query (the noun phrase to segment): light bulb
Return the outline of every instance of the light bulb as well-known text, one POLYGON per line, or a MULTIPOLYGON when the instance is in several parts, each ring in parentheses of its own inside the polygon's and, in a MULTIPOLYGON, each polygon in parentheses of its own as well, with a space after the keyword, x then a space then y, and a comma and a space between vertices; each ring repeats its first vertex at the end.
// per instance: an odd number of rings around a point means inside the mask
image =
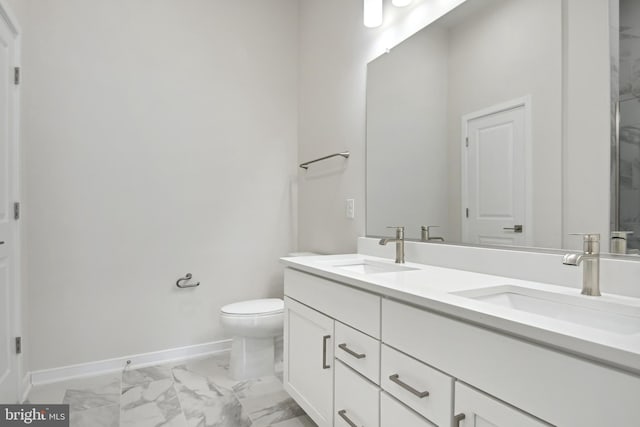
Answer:
POLYGON ((369 28, 373 28, 378 27, 382 24, 383 16, 383 0, 364 0, 364 25, 369 28))
POLYGON ((404 7, 408 6, 411 2, 411 0, 392 0, 392 2, 393 6, 400 7, 404 7))

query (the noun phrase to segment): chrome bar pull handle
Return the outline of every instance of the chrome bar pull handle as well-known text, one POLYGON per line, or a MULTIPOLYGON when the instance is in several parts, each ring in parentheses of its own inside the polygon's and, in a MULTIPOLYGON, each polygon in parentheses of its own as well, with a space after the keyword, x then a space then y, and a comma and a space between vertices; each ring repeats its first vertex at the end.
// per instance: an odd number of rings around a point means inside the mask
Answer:
POLYGON ((416 396, 420 398, 424 398, 429 396, 429 392, 425 391, 421 392, 410 386, 399 379, 399 374, 394 374, 389 377, 389 381, 390 380, 404 389, 408 391, 416 396))
POLYGON ((344 344, 339 344, 338 347, 350 355, 357 359, 362 359, 366 357, 366 354, 361 354, 357 353, 352 350, 348 348, 346 343, 342 343, 344 344))
POLYGON ((466 418, 466 415, 463 413, 459 414, 454 416, 454 423, 455 423, 457 427, 460 427, 460 422, 466 418))
POLYGON ((331 366, 327 364, 327 343, 328 341, 331 337, 331 335, 326 335, 324 336, 323 337, 323 348, 322 365, 322 369, 329 369, 332 367, 331 366))
POLYGON ((351 427, 358 427, 346 414, 346 410, 340 410, 339 412, 338 410, 338 415, 351 427))
POLYGON ((523 231, 523 225, 515 225, 512 227, 504 227, 503 230, 510 230, 514 232, 515 233, 522 233, 523 231))

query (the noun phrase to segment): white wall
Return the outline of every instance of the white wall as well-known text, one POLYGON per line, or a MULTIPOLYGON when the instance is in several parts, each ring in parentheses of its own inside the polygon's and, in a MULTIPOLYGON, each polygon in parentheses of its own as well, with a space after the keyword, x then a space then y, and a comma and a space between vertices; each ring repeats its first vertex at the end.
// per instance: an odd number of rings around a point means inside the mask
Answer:
POLYGON ((429 28, 416 34, 391 51, 371 62, 367 67, 366 120, 367 171, 366 218, 367 234, 381 236, 394 233, 386 227, 398 224, 405 226, 405 237, 415 239, 421 238, 420 227, 430 225, 442 226, 433 235, 449 235, 447 225, 449 221, 447 179, 448 175, 447 100, 448 90, 447 31, 429 28))
POLYGON ((565 0, 567 12, 565 18, 564 94, 565 98, 563 164, 563 216, 564 232, 563 248, 582 248, 582 238, 566 235, 570 233, 600 233, 603 240, 602 250, 608 250, 610 193, 610 102, 611 98, 610 77, 609 2, 602 0, 565 0))
POLYGON ((123 0, 27 0, 24 27, 23 141, 27 156, 26 196, 30 323, 30 369, 34 370, 224 339, 218 320, 219 307, 236 300, 282 295, 282 278, 278 258, 294 248, 292 181, 295 177, 297 108, 297 1, 123 0), (189 271, 203 284, 195 290, 178 290, 174 281, 189 271))

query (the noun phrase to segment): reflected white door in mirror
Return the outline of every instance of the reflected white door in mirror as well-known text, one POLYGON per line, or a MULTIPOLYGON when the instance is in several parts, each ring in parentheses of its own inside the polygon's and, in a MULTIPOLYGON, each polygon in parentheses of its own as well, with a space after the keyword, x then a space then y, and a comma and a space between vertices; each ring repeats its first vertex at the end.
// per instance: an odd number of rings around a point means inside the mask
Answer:
POLYGON ((530 140, 528 118, 530 114, 530 97, 504 104, 497 105, 463 117, 462 177, 462 214, 463 242, 475 244, 506 245, 526 246, 531 244, 531 226, 527 209, 531 205, 530 174, 529 144, 530 140))

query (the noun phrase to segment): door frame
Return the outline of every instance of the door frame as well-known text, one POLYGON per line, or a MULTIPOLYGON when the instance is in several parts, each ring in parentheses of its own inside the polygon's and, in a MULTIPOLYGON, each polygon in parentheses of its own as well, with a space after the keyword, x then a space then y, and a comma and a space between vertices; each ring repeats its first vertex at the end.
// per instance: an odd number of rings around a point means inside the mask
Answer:
MULTIPOLYGON (((11 160, 15 166, 15 171, 11 185, 11 191, 15 202, 21 202, 21 191, 22 157, 20 139, 21 138, 20 125, 21 110, 20 103, 21 84, 13 85, 13 94, 11 102, 13 110, 12 130, 11 141, 13 145, 12 150, 13 155, 11 160)), ((22 336, 22 298, 21 243, 22 231, 21 220, 14 222, 14 249, 12 265, 14 281, 11 285, 12 289, 14 311, 13 312, 13 337, 22 336)), ((5 0, 0 0, 0 19, 6 22, 14 37, 14 53, 13 62, 15 67, 21 67, 21 44, 22 30, 15 15, 5 0)), ((25 371, 24 354, 24 345, 22 354, 15 356, 17 375, 17 391, 16 402, 22 402, 30 386, 29 378, 25 371)))
POLYGON ((469 113, 462 116, 461 121, 461 138, 460 142, 461 152, 461 202, 460 213, 462 221, 462 231, 461 235, 463 240, 466 238, 468 231, 468 218, 466 218, 466 202, 468 198, 468 163, 466 145, 466 141, 469 136, 468 131, 468 122, 486 116, 500 113, 519 108, 524 108, 524 131, 525 139, 524 143, 525 163, 525 221, 523 221, 524 231, 524 246, 533 246, 533 165, 532 156, 533 152, 532 145, 532 97, 528 93, 527 95, 469 113))

